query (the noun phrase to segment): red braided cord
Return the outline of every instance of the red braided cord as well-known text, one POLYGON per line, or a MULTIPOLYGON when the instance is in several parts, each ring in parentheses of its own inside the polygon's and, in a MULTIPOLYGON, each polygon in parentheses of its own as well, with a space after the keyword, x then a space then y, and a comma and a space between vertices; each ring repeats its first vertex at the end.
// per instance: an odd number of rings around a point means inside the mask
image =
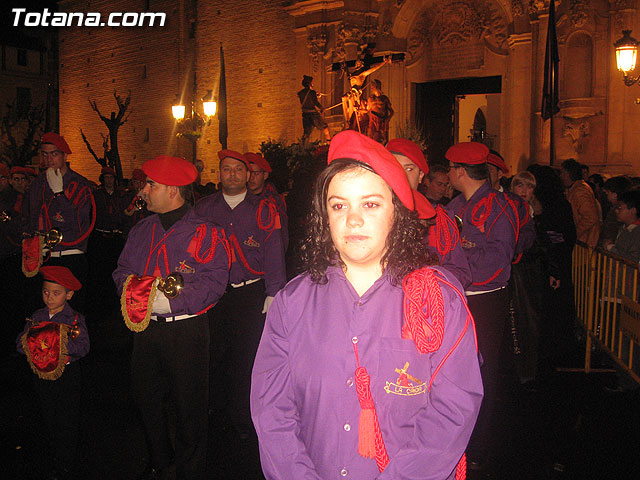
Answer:
POLYGON ((442 343, 444 332, 444 304, 441 290, 434 273, 433 269, 424 268, 415 271, 406 276, 403 281, 404 299, 404 324, 402 330, 402 337, 413 339, 419 352, 428 353, 438 350, 442 343), (427 318, 431 318, 431 323, 427 322, 427 318))
POLYGON ((219 240, 218 236, 218 232, 216 228, 212 226, 211 235, 211 248, 205 252, 204 256, 200 255, 200 250, 202 247, 203 242, 206 235, 207 226, 204 224, 200 224, 197 228, 194 238, 195 239, 194 258, 196 261, 202 264, 207 263, 214 258, 216 246, 219 240))
POLYGON ((370 390, 370 376, 365 367, 357 367, 355 374, 355 380, 357 395, 362 410, 369 409, 373 411, 374 430, 375 440, 375 459, 380 472, 384 470, 389 463, 389 459, 383 439, 375 406, 370 390))
POLYGON ((447 255, 459 241, 459 232, 455 221, 449 216, 441 205, 438 205, 436 209, 436 225, 437 249, 440 255, 443 256, 447 255))
POLYGON ((478 202, 474 207, 471 214, 471 221, 474 226, 478 227, 483 226, 490 214, 492 209, 492 205, 495 194, 491 192, 489 195, 478 202))
POLYGON ((256 217, 258 226, 261 230, 268 231, 273 230, 276 224, 276 218, 278 214, 277 208, 274 202, 267 198, 263 198, 260 202, 256 213, 256 217), (265 222, 263 222, 262 217, 262 213, 265 206, 267 206, 268 210, 268 216, 265 222))
POLYGON ((466 457, 466 453, 463 453, 463 454, 456 468, 456 472, 455 477, 456 480, 465 480, 466 478, 466 470, 467 466, 466 457))

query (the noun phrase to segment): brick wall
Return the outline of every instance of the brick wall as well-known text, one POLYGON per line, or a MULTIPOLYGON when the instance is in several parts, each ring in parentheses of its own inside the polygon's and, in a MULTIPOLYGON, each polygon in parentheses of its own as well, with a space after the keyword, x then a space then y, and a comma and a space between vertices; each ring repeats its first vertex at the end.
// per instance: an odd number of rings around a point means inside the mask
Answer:
MULTIPOLYGON (((177 93, 182 95, 187 105, 192 96, 192 55, 196 52, 197 88, 195 98, 200 99, 210 89, 217 95, 219 78, 219 46, 224 43, 228 106, 228 147, 241 151, 257 151, 261 141, 271 138, 294 141, 296 123, 300 115, 296 97, 294 20, 284 10, 281 2, 265 2, 253 0, 198 2, 198 13, 189 12, 191 1, 150 0, 149 11, 167 13, 165 27, 68 27, 60 29, 60 129, 74 153, 70 158, 74 169, 93 180, 97 179, 100 170, 82 142, 80 128, 84 131, 97 153, 102 156, 102 135, 107 133, 106 127, 90 107, 87 99, 95 100, 104 116, 117 109, 113 94, 114 89, 123 97, 131 90, 130 118, 119 130, 119 148, 125 177, 146 159, 162 154, 180 155, 191 160, 191 144, 175 138, 175 123, 169 111, 177 93), (189 39, 190 20, 197 18, 196 39, 189 39)), ((198 143, 198 157, 206 162, 204 181, 217 181, 218 122, 215 116, 198 143)), ((125 0, 87 2, 68 0, 60 3, 60 9, 67 12, 98 11, 105 16, 114 11, 140 11, 145 1, 136 6, 125 0)))

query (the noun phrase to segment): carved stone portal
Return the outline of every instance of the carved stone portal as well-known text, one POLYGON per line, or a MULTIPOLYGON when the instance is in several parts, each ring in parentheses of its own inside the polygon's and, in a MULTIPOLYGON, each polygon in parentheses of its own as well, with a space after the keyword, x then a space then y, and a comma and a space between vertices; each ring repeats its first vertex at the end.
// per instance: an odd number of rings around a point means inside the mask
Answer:
POLYGON ((471 42, 484 41, 488 47, 497 50, 507 50, 507 28, 505 19, 501 11, 496 8, 496 3, 484 0, 447 0, 443 2, 434 2, 431 7, 423 11, 419 19, 415 22, 412 30, 408 37, 408 51, 410 60, 415 60, 423 48, 454 47, 471 42))

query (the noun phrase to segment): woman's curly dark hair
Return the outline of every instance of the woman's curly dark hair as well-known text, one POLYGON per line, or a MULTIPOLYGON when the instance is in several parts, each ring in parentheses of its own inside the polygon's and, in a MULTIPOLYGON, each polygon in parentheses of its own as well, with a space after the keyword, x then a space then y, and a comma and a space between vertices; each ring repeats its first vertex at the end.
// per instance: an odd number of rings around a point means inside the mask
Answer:
MULTIPOLYGON (((339 173, 360 168, 376 173, 369 165, 349 159, 340 159, 334 161, 325 168, 316 181, 314 189, 311 210, 307 220, 307 233, 300 248, 301 263, 314 282, 326 283, 327 279, 325 274, 328 267, 334 265, 345 267, 332 241, 329 226, 327 206, 327 193, 330 182, 339 173)), ((393 224, 386 241, 386 251, 381 260, 383 271, 389 274, 393 284, 399 285, 407 274, 421 267, 438 263, 437 258, 428 251, 424 243, 426 230, 416 214, 405 207, 396 195, 392 192, 394 211, 393 224)))

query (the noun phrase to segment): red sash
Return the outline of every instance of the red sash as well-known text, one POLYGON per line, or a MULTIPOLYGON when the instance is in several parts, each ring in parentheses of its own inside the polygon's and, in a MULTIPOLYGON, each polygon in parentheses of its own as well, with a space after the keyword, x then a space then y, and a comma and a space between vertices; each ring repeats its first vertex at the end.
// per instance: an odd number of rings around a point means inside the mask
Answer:
POLYGON ((57 380, 62 374, 69 357, 67 347, 69 326, 55 322, 48 321, 32 325, 22 337, 21 342, 29 364, 38 377, 44 380, 57 380))
POLYGON ((158 278, 153 276, 144 276, 140 277, 132 274, 128 276, 124 284, 121 299, 121 311, 127 327, 134 332, 143 332, 148 326, 157 289, 157 282, 158 278))
POLYGON ((25 276, 29 278, 35 276, 39 271, 39 269, 42 264, 43 237, 40 235, 35 235, 32 237, 23 239, 22 244, 22 270, 25 276))

